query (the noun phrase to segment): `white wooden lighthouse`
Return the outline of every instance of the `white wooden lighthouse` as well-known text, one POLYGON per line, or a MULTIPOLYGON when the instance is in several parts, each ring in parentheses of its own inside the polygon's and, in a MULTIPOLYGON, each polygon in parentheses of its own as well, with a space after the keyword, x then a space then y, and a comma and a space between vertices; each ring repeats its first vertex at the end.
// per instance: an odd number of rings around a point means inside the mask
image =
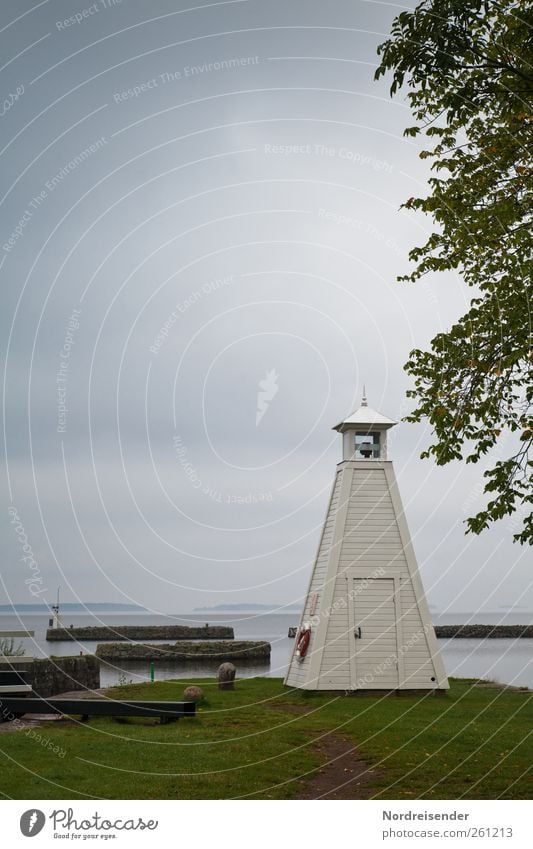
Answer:
POLYGON ((338 466, 309 588, 285 683, 289 686, 312 690, 441 690, 449 687, 435 638, 391 460, 387 456, 387 431, 397 423, 369 408, 364 394, 361 407, 333 428, 343 435, 343 460, 338 466))

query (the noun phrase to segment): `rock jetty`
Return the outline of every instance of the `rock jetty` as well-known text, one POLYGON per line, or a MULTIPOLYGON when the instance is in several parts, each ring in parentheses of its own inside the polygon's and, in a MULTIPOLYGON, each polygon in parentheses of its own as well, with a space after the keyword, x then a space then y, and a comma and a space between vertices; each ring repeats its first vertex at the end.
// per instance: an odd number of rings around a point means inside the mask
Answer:
POLYGON ((112 661, 147 660, 165 660, 185 662, 190 661, 195 662, 201 660, 226 661, 238 664, 246 660, 269 662, 271 649, 270 643, 261 641, 238 641, 190 642, 177 642, 173 644, 163 644, 155 645, 135 643, 106 643, 97 645, 96 656, 102 660, 112 661))
POLYGON ((443 625, 439 626, 435 626, 435 633, 437 638, 533 638, 533 625, 443 625))
POLYGON ((47 629, 46 636, 46 641, 64 641, 81 640, 90 641, 111 640, 115 641, 122 640, 214 640, 234 639, 233 627, 206 625, 197 627, 174 625, 169 626, 109 625, 82 627, 47 629))

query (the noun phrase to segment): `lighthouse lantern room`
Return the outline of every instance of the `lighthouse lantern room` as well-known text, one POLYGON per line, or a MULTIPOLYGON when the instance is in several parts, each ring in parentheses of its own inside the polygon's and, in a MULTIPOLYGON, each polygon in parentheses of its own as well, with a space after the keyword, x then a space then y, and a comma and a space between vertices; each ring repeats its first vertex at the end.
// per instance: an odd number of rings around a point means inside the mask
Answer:
POLYGON ((439 652, 392 464, 387 455, 387 432, 396 422, 371 409, 364 391, 360 408, 334 427, 343 438, 343 459, 338 466, 298 632, 285 681, 286 685, 305 689, 354 691, 367 690, 445 690, 448 684, 439 652))

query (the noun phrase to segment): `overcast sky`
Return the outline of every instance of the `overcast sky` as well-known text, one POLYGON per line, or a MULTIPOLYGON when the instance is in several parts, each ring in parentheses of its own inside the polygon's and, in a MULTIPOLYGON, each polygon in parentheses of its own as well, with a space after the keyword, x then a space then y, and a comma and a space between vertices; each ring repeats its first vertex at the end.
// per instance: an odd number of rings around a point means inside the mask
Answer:
MULTIPOLYGON (((455 275, 426 276, 424 284, 398 284, 394 278, 407 268, 407 250, 425 240, 431 221, 398 210, 402 200, 424 191, 428 165, 417 158, 421 143, 401 136, 412 120, 403 98, 389 99, 387 82, 373 82, 377 49, 402 5, 358 0, 244 0, 198 4, 168 0, 101 0, 90 2, 2 0, 1 251, 6 486, 3 490, 1 603, 51 601, 61 583, 63 600, 137 602, 156 612, 187 612, 196 606, 232 602, 298 603, 305 593, 342 441, 331 427, 358 406, 364 381, 370 405, 396 420, 406 414, 408 379, 402 368, 412 347, 422 347, 463 312, 471 294, 455 275)), ((533 607, 531 552, 510 542, 514 527, 506 520, 479 539, 464 535, 464 518, 481 507, 480 466, 438 468, 418 457, 430 439, 427 427, 401 424, 391 432, 391 449, 429 601, 440 610, 496 609, 507 604, 533 607)))

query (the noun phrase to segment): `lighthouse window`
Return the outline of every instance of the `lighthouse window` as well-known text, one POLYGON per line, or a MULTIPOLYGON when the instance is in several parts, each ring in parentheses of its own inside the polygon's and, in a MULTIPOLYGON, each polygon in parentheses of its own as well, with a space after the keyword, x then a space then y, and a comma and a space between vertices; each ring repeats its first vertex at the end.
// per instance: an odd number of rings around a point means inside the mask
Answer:
POLYGON ((365 433, 357 432, 355 436, 355 453, 357 457, 367 459, 380 457, 380 438, 379 433, 375 432, 365 433))

